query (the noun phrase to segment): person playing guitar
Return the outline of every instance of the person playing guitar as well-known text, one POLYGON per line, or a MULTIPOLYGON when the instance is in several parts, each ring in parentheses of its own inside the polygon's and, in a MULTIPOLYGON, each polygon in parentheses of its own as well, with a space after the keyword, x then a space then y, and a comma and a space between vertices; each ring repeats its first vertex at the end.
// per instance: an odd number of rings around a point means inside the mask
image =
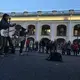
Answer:
POLYGON ((14 54, 15 50, 10 37, 9 34, 5 35, 7 31, 8 32, 9 31, 9 27, 13 27, 17 24, 13 23, 15 24, 10 24, 10 16, 9 15, 5 13, 5 15, 4 13, 0 23, 1 37, 1 42, 2 44, 0 48, 0 54, 2 55, 4 52, 6 54, 8 49, 7 46, 7 41, 8 41, 11 48, 11 50, 14 54))
POLYGON ((16 30, 14 34, 14 36, 18 36, 18 43, 20 43, 20 50, 19 51, 20 55, 23 55, 23 52, 22 54, 24 46, 26 38, 26 34, 28 33, 26 29, 19 25, 16 27, 15 26, 16 30))

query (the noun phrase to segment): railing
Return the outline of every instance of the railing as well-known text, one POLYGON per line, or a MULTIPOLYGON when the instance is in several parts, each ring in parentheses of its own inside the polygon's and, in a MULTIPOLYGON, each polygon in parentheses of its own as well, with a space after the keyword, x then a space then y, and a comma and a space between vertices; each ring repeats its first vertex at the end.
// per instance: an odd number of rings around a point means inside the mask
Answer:
MULTIPOLYGON (((56 11, 55 15, 59 15, 70 14, 70 12, 71 10, 61 10, 63 11, 56 11)), ((10 14, 8 15, 15 16, 24 16, 24 11, 23 13, 21 12, 12 12, 7 14, 10 14)), ((41 11, 41 15, 54 15, 54 12, 52 11, 41 11)), ((27 12, 28 17, 29 16, 33 15, 37 16, 38 14, 38 12, 27 12)), ((80 14, 80 10, 73 10, 72 9, 73 13, 74 14, 80 14)), ((0 16, 1 15, 5 13, 0 12, 0 16)), ((55 11, 55 10, 54 9, 54 11, 55 11)))

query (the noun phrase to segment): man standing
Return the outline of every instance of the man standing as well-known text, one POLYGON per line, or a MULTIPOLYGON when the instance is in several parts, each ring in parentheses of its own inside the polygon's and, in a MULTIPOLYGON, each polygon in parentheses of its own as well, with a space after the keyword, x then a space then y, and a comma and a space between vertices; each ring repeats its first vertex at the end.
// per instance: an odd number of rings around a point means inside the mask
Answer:
POLYGON ((10 26, 11 27, 12 27, 16 25, 17 24, 10 24, 10 20, 9 22, 10 18, 10 16, 9 15, 5 13, 2 18, 0 24, 1 36, 2 41, 1 39, 1 41, 2 45, 0 49, 1 51, 0 52, 1 56, 4 52, 6 54, 8 52, 7 49, 7 41, 9 41, 9 44, 12 49, 11 50, 13 53, 14 49, 10 36, 9 35, 9 34, 7 36, 5 36, 6 32, 5 34, 6 29, 8 33, 9 33, 8 31, 10 26))
POLYGON ((26 51, 29 52, 30 48, 29 46, 30 42, 29 38, 28 40, 27 38, 26 45, 26 51))
POLYGON ((22 55, 23 55, 22 51, 23 52, 24 45, 26 40, 26 36, 27 32, 25 28, 21 27, 19 36, 20 36, 22 40, 20 42, 20 51, 19 51, 21 56, 22 55))

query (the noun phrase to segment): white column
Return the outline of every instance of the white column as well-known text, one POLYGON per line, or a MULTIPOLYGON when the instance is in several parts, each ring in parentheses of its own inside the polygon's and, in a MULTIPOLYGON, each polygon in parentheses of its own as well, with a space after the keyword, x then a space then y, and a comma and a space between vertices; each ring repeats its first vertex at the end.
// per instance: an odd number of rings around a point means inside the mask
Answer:
POLYGON ((54 41, 56 36, 56 28, 55 24, 51 24, 50 29, 51 29, 50 36, 52 41, 54 41))
POLYGON ((38 41, 40 40, 41 31, 41 27, 39 22, 37 22, 36 27, 35 36, 35 40, 38 41))
POLYGON ((71 41, 72 42, 73 30, 71 20, 68 24, 67 29, 67 41, 71 41))

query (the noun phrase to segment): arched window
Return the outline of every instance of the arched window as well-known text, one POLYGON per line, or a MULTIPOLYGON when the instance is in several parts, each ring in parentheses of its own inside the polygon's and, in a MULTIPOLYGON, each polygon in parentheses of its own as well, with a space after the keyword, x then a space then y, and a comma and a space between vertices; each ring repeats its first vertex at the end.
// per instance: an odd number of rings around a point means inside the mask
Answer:
POLYGON ((57 43, 61 43, 65 42, 65 39, 61 38, 58 38, 57 41, 57 43))
POLYGON ((57 36, 66 36, 66 26, 64 25, 58 25, 57 28, 57 36))
POLYGON ((74 26, 74 31, 73 32, 74 36, 80 36, 80 24, 78 24, 74 26))
POLYGON ((29 25, 28 28, 28 35, 34 35, 35 33, 35 26, 33 25, 29 25))
POLYGON ((50 35, 50 26, 48 25, 43 25, 42 27, 41 34, 44 35, 50 35))
POLYGON ((40 43, 44 44, 45 47, 48 41, 49 43, 50 39, 46 38, 42 38, 40 41, 40 43))
POLYGON ((26 39, 34 42, 36 40, 32 37, 29 37, 26 39))
POLYGON ((80 45, 80 39, 75 39, 74 38, 73 43, 78 42, 80 45))

